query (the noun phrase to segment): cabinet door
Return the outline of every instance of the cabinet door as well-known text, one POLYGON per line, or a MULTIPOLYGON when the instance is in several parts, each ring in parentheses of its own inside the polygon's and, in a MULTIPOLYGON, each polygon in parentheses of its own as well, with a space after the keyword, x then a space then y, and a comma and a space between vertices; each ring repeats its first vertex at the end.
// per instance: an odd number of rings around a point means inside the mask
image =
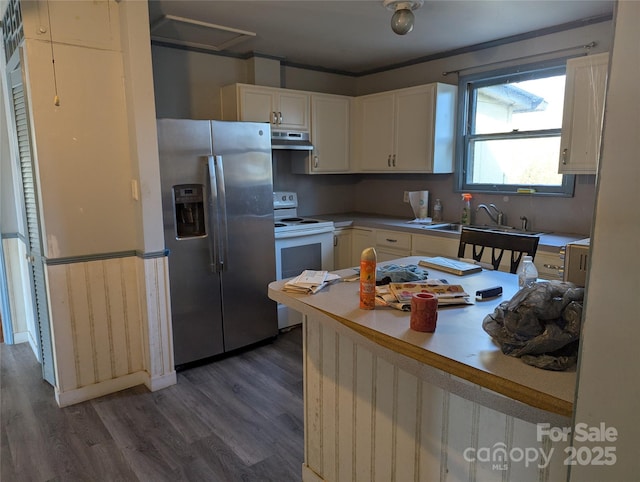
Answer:
POLYGON ((395 161, 394 166, 396 171, 412 171, 433 172, 433 138, 434 126, 433 117, 435 106, 435 89, 433 84, 419 88, 398 92, 395 99, 395 161))
POLYGON ((360 266, 360 258, 363 250, 369 247, 375 246, 375 234, 373 230, 370 230, 358 228, 354 228, 352 231, 352 266, 360 266))
POLYGON ((310 102, 308 94, 297 92, 287 92, 281 88, 277 95, 277 104, 275 110, 277 114, 277 129, 309 130, 310 116, 310 102))
POLYGON ((311 152, 311 171, 319 173, 344 172, 349 170, 350 111, 350 99, 346 97, 327 95, 320 95, 312 94, 311 99, 311 140, 315 149, 311 152))
POLYGON ((359 105, 359 120, 361 124, 362 133, 360 141, 361 145, 361 171, 393 171, 393 153, 394 105, 394 97, 392 93, 386 93, 362 97, 358 99, 359 105))
POLYGON ((608 67, 608 54, 604 53, 567 60, 567 65, 560 156, 559 173, 566 174, 596 174, 599 157, 608 67))
POLYGON ((247 88, 242 87, 240 93, 240 120, 252 122, 266 122, 274 125, 274 121, 276 121, 275 114, 277 110, 275 103, 275 96, 271 91, 263 89, 247 88))
POLYGON ((412 255, 417 256, 429 256, 427 257, 442 256, 452 258, 457 258, 459 243, 459 237, 453 237, 421 235, 412 235, 412 255))
POLYGON ((334 233, 334 269, 339 270, 356 266, 352 261, 352 229, 336 229, 334 233))

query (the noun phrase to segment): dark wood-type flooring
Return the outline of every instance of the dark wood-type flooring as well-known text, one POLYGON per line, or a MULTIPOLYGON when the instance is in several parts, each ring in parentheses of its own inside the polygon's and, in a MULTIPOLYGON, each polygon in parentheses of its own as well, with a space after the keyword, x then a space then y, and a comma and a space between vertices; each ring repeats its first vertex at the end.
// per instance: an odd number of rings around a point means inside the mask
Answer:
POLYGON ((222 481, 300 481, 303 458, 302 341, 301 329, 297 327, 278 337, 274 342, 209 364, 179 372, 177 385, 152 393, 141 386, 62 409, 56 406, 52 387, 42 380, 40 368, 27 344, 1 346, 0 480, 4 482, 27 481, 222 481))

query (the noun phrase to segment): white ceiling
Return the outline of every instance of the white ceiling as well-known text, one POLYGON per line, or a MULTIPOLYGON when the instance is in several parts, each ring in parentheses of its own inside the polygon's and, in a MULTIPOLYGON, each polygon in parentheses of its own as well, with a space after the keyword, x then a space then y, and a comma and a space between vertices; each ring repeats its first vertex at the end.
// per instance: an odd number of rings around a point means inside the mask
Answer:
MULTIPOLYGON (((150 21, 152 26, 166 14, 256 33, 223 51, 236 55, 261 54, 280 58, 289 63, 359 74, 480 44, 547 29, 574 27, 584 22, 597 21, 612 16, 615 0, 426 0, 423 6, 415 12, 415 25, 413 31, 404 36, 395 35, 390 28, 391 11, 385 10, 381 0, 268 1, 166 0, 149 0, 150 21)), ((151 32, 156 35, 174 40, 212 46, 224 40, 218 38, 222 32, 170 20, 151 32)))

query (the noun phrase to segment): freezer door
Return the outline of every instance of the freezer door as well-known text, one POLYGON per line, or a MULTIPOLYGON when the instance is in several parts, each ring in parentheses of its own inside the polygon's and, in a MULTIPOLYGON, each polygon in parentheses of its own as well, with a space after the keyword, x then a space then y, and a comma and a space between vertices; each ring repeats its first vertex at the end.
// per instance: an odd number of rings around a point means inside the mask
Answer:
POLYGON ((207 206, 209 201, 208 158, 211 154, 211 130, 209 121, 163 119, 158 121, 158 131, 165 245, 169 252, 169 271, 175 364, 180 365, 216 355, 224 351, 222 320, 221 286, 220 275, 213 268, 213 258, 210 240, 218 231, 211 224, 207 206), (204 214, 199 211, 201 205, 205 208, 204 214))
POLYGON ((224 212, 220 211, 222 225, 226 225, 226 230, 220 242, 225 245, 221 251, 223 307, 224 320, 223 327, 226 351, 231 350, 275 336, 277 332, 277 318, 276 303, 267 297, 268 284, 275 279, 275 253, 271 145, 269 125, 257 123, 212 121, 213 156, 220 167, 219 178, 218 199, 224 198, 224 212))

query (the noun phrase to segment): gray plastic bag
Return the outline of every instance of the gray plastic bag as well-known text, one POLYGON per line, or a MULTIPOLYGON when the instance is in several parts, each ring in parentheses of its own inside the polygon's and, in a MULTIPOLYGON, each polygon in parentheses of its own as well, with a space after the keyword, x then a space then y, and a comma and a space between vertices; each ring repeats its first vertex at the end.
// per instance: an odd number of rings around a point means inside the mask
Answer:
POLYGON ((492 314, 486 316, 483 321, 483 328, 501 347, 503 353, 515 357, 519 357, 526 363, 540 368, 552 370, 566 370, 576 363, 579 337, 581 326, 584 290, 571 283, 554 281, 536 283, 533 287, 524 288, 517 292, 511 300, 501 303, 492 314))

